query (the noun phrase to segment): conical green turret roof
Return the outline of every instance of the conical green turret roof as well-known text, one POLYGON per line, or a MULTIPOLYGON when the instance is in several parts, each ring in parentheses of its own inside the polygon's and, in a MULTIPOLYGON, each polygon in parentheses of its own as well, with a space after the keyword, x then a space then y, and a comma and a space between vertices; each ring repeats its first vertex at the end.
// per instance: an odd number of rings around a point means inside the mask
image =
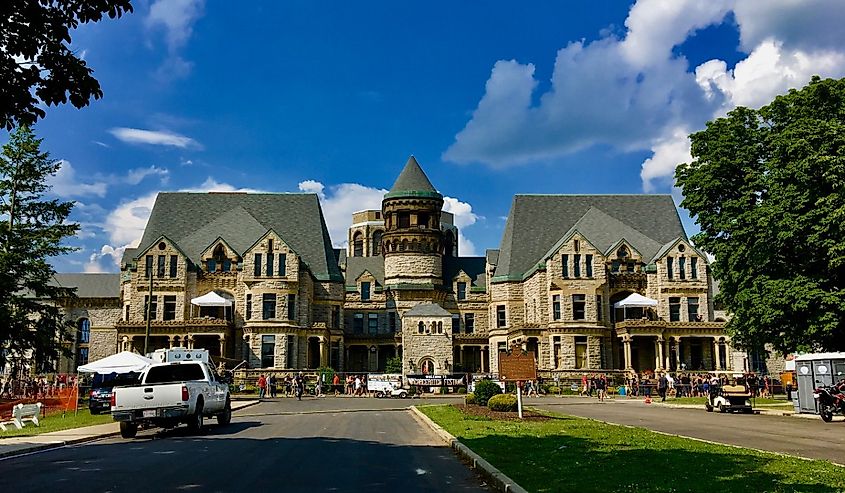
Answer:
POLYGON ((418 163, 414 156, 410 156, 402 171, 396 180, 387 197, 404 195, 408 194, 413 195, 419 195, 440 196, 418 163))

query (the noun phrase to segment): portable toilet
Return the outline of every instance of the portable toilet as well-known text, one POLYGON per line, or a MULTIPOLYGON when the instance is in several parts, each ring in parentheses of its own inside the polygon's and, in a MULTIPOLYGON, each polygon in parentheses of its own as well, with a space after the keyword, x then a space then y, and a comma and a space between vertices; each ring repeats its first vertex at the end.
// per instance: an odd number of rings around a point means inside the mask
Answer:
POLYGON ((829 386, 840 381, 845 378, 845 352, 835 352, 831 353, 814 353, 801 355, 795 358, 795 367, 797 379, 798 403, 798 410, 803 413, 817 413, 816 404, 814 397, 814 389, 821 386, 829 386))

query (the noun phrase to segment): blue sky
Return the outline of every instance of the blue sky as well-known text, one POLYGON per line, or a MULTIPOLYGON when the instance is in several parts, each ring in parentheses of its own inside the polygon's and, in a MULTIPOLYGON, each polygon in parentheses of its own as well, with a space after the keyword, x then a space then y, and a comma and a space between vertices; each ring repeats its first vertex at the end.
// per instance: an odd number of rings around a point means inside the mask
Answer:
POLYGON ((335 245, 341 246, 353 210, 379 207, 381 190, 389 188, 409 155, 415 155, 446 200, 463 234, 462 254, 478 254, 497 246, 514 193, 673 193, 671 176, 676 164, 689 159, 688 134, 737 105, 759 106, 791 87, 802 87, 812 75, 845 76, 845 2, 834 0, 641 0, 634 2, 535 2, 528 7, 512 2, 208 2, 201 0, 136 0, 134 14, 78 29, 72 44, 94 69, 106 95, 85 109, 52 108, 35 129, 54 158, 66 161, 54 184, 54 194, 78 202, 73 218, 82 224, 82 233, 72 241, 79 251, 55 262, 58 271, 116 271, 122 249, 138 240, 156 192, 166 190, 318 191, 335 245))

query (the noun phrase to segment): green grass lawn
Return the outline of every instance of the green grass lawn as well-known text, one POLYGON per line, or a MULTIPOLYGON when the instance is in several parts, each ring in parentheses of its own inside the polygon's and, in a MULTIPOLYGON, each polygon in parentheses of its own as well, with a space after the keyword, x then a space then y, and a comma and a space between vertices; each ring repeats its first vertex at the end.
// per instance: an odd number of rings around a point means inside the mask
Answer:
POLYGON ((91 415, 88 409, 80 409, 76 416, 71 412, 62 417, 61 413, 48 416, 44 418, 40 418, 40 426, 36 427, 32 422, 26 422, 26 426, 20 430, 15 429, 12 425, 7 425, 7 431, 0 430, 0 440, 7 437, 30 436, 45 433, 114 422, 109 413, 98 415, 91 415))
POLYGON ((644 429, 611 425, 588 419, 549 414, 555 419, 541 422, 503 421, 465 415, 455 406, 424 406, 419 409, 530 492, 811 492, 816 493, 845 491, 845 469, 823 461, 809 461, 664 435, 644 429))

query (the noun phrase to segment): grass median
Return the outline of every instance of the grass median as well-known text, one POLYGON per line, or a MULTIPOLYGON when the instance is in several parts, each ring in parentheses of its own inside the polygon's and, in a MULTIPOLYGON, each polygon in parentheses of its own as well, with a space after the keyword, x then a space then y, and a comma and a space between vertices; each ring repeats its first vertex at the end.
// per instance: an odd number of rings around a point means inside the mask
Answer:
POLYGON ((36 426, 30 422, 26 422, 25 427, 19 430, 15 429, 13 425, 7 425, 7 431, 0 430, 0 441, 4 438, 11 437, 32 436, 46 433, 90 426, 114 422, 110 414, 92 415, 88 409, 80 409, 77 415, 70 411, 62 417, 62 413, 52 414, 39 418, 40 426, 36 426))
POLYGON ((464 414, 458 406, 420 406, 422 412, 529 491, 544 492, 804 492, 823 493, 845 491, 845 469, 824 461, 805 460, 659 434, 645 429, 607 424, 589 419, 550 414, 550 420, 521 422, 500 420, 464 414))

